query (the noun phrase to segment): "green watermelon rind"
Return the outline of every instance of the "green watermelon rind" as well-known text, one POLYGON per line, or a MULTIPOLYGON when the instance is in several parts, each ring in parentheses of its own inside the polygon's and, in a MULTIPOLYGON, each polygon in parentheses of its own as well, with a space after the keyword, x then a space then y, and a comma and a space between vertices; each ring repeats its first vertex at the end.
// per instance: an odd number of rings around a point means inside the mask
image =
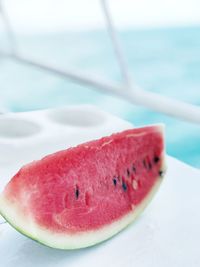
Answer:
MULTIPOLYGON (((148 194, 138 206, 131 212, 114 222, 110 224, 99 229, 85 232, 81 232, 74 234, 58 233, 50 231, 41 227, 35 223, 31 218, 27 219, 20 210, 15 203, 16 209, 13 209, 13 203, 9 203, 9 202, 1 193, 0 200, 0 213, 10 225, 22 234, 42 244, 52 248, 63 249, 78 249, 87 247, 92 246, 99 243, 104 241, 112 237, 132 223, 142 212, 151 200, 157 191, 163 179, 163 175, 162 177, 159 176, 156 181, 154 185, 151 189, 148 194)), ((165 166, 161 168, 165 171, 165 166)))

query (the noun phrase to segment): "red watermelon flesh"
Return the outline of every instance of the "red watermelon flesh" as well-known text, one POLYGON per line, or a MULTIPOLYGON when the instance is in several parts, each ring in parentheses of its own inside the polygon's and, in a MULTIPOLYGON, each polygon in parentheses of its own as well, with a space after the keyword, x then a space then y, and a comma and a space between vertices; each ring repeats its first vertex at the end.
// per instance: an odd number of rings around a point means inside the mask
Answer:
POLYGON ((75 147, 52 154, 38 161, 33 162, 21 168, 8 184, 0 197, 0 212, 16 229, 30 237, 52 247, 61 248, 79 248, 95 244, 108 238, 118 232, 131 222, 144 207, 161 181, 164 173, 164 146, 162 125, 127 130, 98 140, 88 142, 75 147))

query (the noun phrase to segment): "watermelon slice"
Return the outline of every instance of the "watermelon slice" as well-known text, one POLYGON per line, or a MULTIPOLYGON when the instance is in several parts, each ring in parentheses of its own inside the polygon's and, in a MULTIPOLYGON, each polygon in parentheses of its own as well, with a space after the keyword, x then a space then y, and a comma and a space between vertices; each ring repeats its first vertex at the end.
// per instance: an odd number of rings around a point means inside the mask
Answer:
POLYGON ((12 226, 25 235, 41 243, 51 247, 63 249, 72 249, 85 247, 93 245, 109 238, 117 233, 131 223, 146 206, 158 188, 162 180, 165 169, 164 164, 164 152, 163 129, 162 125, 127 130, 98 140, 92 141, 49 155, 38 161, 33 162, 21 168, 17 174, 9 182, 0 196, 0 213, 12 226))

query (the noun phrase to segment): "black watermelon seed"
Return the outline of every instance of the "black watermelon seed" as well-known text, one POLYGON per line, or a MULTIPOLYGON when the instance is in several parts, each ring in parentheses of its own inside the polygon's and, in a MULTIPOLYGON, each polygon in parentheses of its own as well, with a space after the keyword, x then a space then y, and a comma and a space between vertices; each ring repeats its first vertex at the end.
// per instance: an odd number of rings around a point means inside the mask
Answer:
POLYGON ((162 177, 163 177, 164 172, 161 170, 159 172, 159 176, 162 177))
POLYGON ((125 182, 123 180, 122 185, 122 187, 125 192, 127 190, 127 186, 125 182))
POLYGON ((113 182, 115 186, 117 185, 117 181, 114 177, 113 182))
POLYGON ((132 169, 134 173, 136 173, 136 169, 134 165, 132 165, 132 169))
POLYGON ((154 163, 158 163, 160 159, 158 156, 155 156, 154 159, 154 163))
POLYGON ((79 195, 79 190, 80 189, 76 188, 75 193, 76 199, 78 199, 79 195))
POLYGON ((127 172, 128 178, 130 176, 130 172, 128 168, 127 170, 127 172))

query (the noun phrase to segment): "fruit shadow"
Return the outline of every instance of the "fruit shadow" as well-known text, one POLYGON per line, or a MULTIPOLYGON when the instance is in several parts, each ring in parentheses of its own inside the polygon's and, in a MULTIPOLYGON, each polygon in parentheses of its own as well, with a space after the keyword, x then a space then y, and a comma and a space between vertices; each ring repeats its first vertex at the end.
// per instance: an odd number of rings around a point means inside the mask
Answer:
POLYGON ((48 247, 45 246, 34 241, 27 239, 21 245, 17 250, 16 252, 9 261, 9 267, 13 267, 20 266, 24 263, 26 267, 31 267, 36 266, 38 267, 43 266, 41 267, 60 266, 58 267, 66 266, 66 264, 71 266, 82 259, 82 257, 86 257, 89 252, 94 249, 94 247, 90 248, 81 249, 73 250, 61 250, 48 247))

